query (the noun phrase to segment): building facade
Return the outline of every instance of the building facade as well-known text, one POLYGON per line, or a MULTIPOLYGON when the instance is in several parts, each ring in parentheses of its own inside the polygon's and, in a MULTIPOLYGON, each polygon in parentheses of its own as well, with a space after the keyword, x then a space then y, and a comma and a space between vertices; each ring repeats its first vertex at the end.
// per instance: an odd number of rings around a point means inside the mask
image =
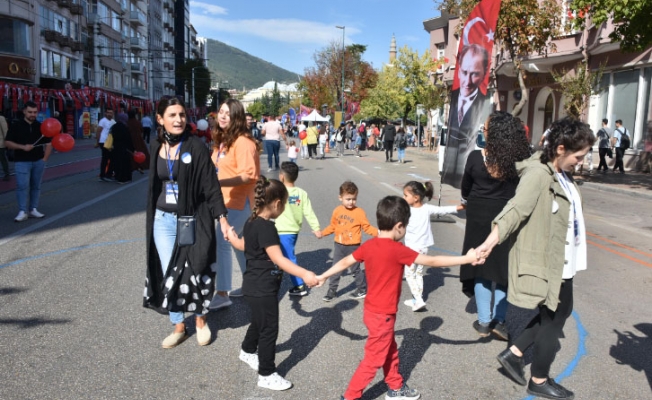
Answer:
MULTIPOLYGON (((626 167, 634 168, 639 154, 643 149, 648 124, 652 119, 652 106, 649 101, 652 96, 652 47, 638 53, 623 53, 618 43, 612 43, 608 37, 614 28, 612 22, 596 26, 589 25, 585 31, 570 31, 555 41, 557 50, 546 57, 534 56, 522 62, 526 72, 525 84, 528 91, 529 100, 519 115, 529 128, 532 144, 537 145, 542 134, 552 122, 565 116, 564 105, 566 100, 552 74, 553 69, 558 72, 563 71, 573 74, 578 64, 583 62, 592 71, 598 71, 602 65, 604 70, 598 94, 591 96, 588 106, 581 117, 596 132, 601 126, 602 119, 607 118, 613 130, 615 120, 621 119, 624 125, 632 134, 632 148, 626 152, 626 167)), ((424 21, 424 29, 430 34, 430 49, 433 54, 447 62, 433 75, 433 83, 451 86, 456 72, 456 61, 459 42, 458 25, 464 22, 457 17, 443 13, 440 17, 424 21)), ((513 61, 500 55, 492 59, 492 101, 494 109, 511 111, 522 97, 513 61)), ((447 106, 443 113, 443 121, 447 121, 448 113, 447 106)))

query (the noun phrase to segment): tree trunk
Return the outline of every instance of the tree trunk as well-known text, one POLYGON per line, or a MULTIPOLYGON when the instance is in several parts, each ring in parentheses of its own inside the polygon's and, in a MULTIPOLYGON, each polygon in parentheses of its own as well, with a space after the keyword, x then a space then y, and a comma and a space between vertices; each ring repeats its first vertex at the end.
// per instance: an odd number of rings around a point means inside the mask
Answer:
MULTIPOLYGON (((525 85, 523 73, 520 67, 518 69, 518 75, 517 75, 520 88, 521 92, 521 98, 519 102, 513 107, 512 113, 514 116, 518 116, 528 101, 529 93, 525 85)), ((524 123, 528 123, 525 120, 524 123)))

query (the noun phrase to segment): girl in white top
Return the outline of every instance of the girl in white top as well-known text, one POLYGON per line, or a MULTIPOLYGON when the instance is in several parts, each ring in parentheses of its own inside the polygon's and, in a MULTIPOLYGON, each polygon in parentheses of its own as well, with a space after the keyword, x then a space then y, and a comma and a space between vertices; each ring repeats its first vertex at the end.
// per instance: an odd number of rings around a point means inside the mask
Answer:
POLYGON ((289 141, 288 153, 288 157, 290 161, 296 164, 299 151, 294 140, 289 141))
MULTIPOLYGON (((413 250, 423 254, 427 254, 428 248, 434 244, 434 240, 430 224, 430 215, 443 215, 455 213, 463 209, 463 205, 453 206, 435 206, 427 203, 432 197, 434 193, 434 188, 431 182, 422 183, 415 181, 410 181, 403 187, 403 196, 410 207, 410 218, 406 230, 405 241, 405 245, 413 250)), ((405 300, 404 304, 412 308, 413 312, 425 308, 425 303, 422 296, 423 292, 423 265, 413 264, 405 267, 405 276, 414 299, 405 300)))

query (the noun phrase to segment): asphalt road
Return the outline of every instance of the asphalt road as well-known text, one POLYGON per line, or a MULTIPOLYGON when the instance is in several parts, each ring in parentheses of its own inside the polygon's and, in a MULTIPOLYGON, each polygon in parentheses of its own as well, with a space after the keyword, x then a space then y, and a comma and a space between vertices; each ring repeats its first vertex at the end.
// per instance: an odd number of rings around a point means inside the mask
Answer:
MULTIPOLYGON (((323 303, 324 288, 313 289, 310 295, 299 300, 288 298, 289 278, 285 278, 280 301, 281 323, 276 360, 279 372, 295 384, 287 392, 274 392, 256 387, 257 374, 238 359, 239 346, 248 324, 248 309, 241 297, 231 307, 208 315, 215 342, 206 347, 198 347, 191 322, 191 338, 175 349, 162 350, 159 343, 172 329, 166 317, 141 307, 145 268, 144 241, 146 178, 136 173, 132 184, 121 186, 97 181, 96 172, 88 172, 45 182, 39 209, 48 217, 18 224, 11 221, 16 214, 14 192, 0 193, 0 399, 339 399, 363 354, 366 330, 362 322, 362 302, 347 298, 354 286, 351 276, 343 277, 336 301, 323 303)), ((652 282, 652 207, 649 201, 616 193, 607 193, 584 187, 583 191, 589 237, 589 268, 575 278, 575 314, 567 322, 552 373, 577 394, 576 399, 652 399, 652 315, 649 289, 652 282)), ((526 391, 503 375, 495 358, 507 343, 478 337, 473 328, 475 306, 461 293, 457 268, 429 269, 425 277, 426 312, 413 313, 400 303, 396 328, 403 376, 428 399, 526 399, 526 391)), ((339 183, 351 178, 360 188, 358 203, 375 223, 375 203, 386 194, 400 194, 405 181, 437 179, 436 162, 417 151, 408 154, 408 164, 385 163, 382 153, 367 153, 361 158, 351 157, 299 161, 302 168, 297 185, 307 190, 323 227, 337 203, 339 183)), ((332 237, 317 240, 305 226, 297 245, 298 263, 319 273, 331 265, 332 237)), ((461 249, 465 222, 463 213, 454 218, 432 222, 436 242, 430 254, 457 254, 461 249)), ((532 312, 511 307, 507 318, 511 334, 520 332, 532 312)), ((385 388, 380 371, 362 399, 384 398, 385 388)), ((442 205, 457 204, 460 192, 445 185, 442 190, 442 205)), ((404 283, 402 301, 410 296, 404 283)), ((236 287, 240 282, 239 273, 234 273, 236 287)), ((264 155, 260 162, 266 170, 264 155)))

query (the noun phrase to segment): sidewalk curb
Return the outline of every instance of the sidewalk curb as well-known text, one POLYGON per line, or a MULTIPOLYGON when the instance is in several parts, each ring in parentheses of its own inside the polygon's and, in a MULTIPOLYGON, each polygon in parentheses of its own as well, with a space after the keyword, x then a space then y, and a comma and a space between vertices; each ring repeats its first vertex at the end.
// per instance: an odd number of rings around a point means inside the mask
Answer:
POLYGON ((652 191, 649 193, 631 189, 627 189, 619 187, 610 186, 606 184, 597 183, 591 182, 583 182, 579 185, 582 187, 586 186, 587 187, 595 190, 613 193, 623 194, 628 195, 634 197, 648 199, 652 199, 652 191))

